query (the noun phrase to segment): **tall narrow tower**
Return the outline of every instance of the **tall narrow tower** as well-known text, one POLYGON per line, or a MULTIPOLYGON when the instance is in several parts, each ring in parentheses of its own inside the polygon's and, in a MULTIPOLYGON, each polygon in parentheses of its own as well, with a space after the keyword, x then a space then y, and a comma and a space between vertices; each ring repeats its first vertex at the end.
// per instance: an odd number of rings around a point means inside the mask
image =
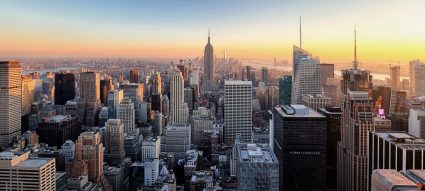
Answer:
POLYGON ((210 43, 210 33, 208 30, 208 42, 205 47, 204 54, 204 90, 209 91, 213 91, 214 89, 214 64, 213 47, 210 43))
POLYGON ((0 146, 5 146, 9 145, 12 141, 14 137, 18 137, 20 135, 21 127, 21 106, 22 102, 21 87, 21 67, 19 62, 13 61, 0 61, 0 126, 0 146))
POLYGON ((170 81, 170 122, 171 124, 176 123, 187 123, 188 121, 188 113, 187 104, 184 103, 184 81, 181 71, 174 67, 173 72, 170 81))

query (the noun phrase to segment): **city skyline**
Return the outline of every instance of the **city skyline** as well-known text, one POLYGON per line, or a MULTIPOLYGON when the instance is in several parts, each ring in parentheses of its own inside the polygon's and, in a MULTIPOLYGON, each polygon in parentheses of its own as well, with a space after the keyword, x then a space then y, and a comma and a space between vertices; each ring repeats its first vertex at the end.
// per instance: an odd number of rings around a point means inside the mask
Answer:
POLYGON ((203 2, 189 1, 160 1, 103 2, 98 1, 56 2, 52 1, 36 2, 4 2, 0 10, 0 27, 9 29, 0 31, 0 42, 10 45, 0 49, 0 57, 30 56, 41 57, 45 56, 62 57, 145 57, 150 58, 191 57, 201 57, 205 40, 208 34, 206 30, 210 29, 216 57, 222 57, 225 50, 228 57, 272 60, 276 58, 291 61, 292 45, 299 45, 299 16, 302 16, 302 28, 303 48, 319 56, 322 62, 330 62, 348 67, 353 58, 353 34, 354 22, 357 26, 358 57, 361 67, 365 68, 372 64, 397 64, 406 65, 409 60, 416 58, 423 58, 423 52, 425 39, 421 36, 425 31, 425 24, 417 23, 421 16, 420 8, 425 6, 425 1, 409 1, 409 3, 397 0, 372 2, 362 1, 324 1, 320 2, 304 1, 270 1, 266 2, 246 1, 225 1, 203 2))

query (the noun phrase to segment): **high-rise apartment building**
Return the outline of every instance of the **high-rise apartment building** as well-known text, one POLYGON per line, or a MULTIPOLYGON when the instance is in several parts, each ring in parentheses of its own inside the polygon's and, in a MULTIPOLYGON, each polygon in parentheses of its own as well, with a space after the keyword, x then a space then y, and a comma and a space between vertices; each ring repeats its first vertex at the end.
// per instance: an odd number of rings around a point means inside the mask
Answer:
POLYGON ((154 136, 149 136, 143 141, 142 146, 142 162, 148 161, 146 159, 157 158, 159 159, 159 155, 161 151, 161 143, 160 138, 159 136, 153 137, 154 136))
POLYGON ((187 104, 184 103, 184 82, 183 77, 181 73, 178 69, 173 69, 173 70, 170 81, 170 116, 169 114, 170 119, 169 123, 187 123, 188 121, 188 109, 187 104))
POLYGON ((313 58, 312 54, 296 46, 293 46, 293 80, 291 96, 291 104, 300 104, 302 101, 302 95, 307 94, 322 94, 322 88, 320 68, 320 60, 317 58, 313 58))
POLYGON ((75 75, 71 73, 56 73, 55 76, 55 97, 54 95, 55 101, 55 105, 64 105, 67 101, 72 100, 74 99, 75 95, 75 75))
POLYGON ((105 161, 112 165, 116 165, 121 164, 125 157, 124 142, 124 125, 122 124, 120 119, 108 119, 105 125, 106 128, 104 137, 105 141, 105 146, 104 157, 105 161))
POLYGON ((237 147, 238 156, 237 163, 237 175, 238 183, 237 190, 244 191, 261 191, 265 190, 274 191, 279 191, 279 162, 277 158, 274 153, 266 143, 266 145, 246 144, 238 144, 237 147))
POLYGON ((0 61, 0 121, 0 146, 6 146, 10 144, 14 138, 19 137, 21 130, 22 93, 21 84, 21 66, 19 62, 13 61, 0 61))
POLYGON ((93 182, 98 183, 102 182, 103 178, 103 166, 104 148, 101 142, 100 134, 97 132, 82 132, 76 142, 76 150, 75 161, 88 161, 88 174, 89 180, 93 182))
POLYGON ((236 134, 240 134, 243 142, 251 142, 252 128, 252 81, 225 81, 224 94, 224 141, 228 143, 233 143, 236 137, 236 134))
POLYGON ((51 158, 29 158, 30 152, 21 153, 23 152, 13 152, 5 151, 0 153, 0 190, 33 190, 54 191, 56 188, 56 180, 55 163, 55 159, 51 158))
POLYGON ((210 42, 210 36, 208 33, 208 41, 205 47, 204 52, 204 79, 203 77, 204 83, 204 89, 207 91, 213 91, 215 86, 214 73, 215 68, 214 67, 214 58, 213 47, 210 42))
POLYGON ((279 170, 280 190, 325 190, 326 186, 326 148, 327 120, 325 116, 303 105, 279 105, 274 108, 273 113, 274 147, 274 152, 279 162, 279 170))
POLYGON ((372 119, 373 117, 371 100, 367 92, 361 91, 348 91, 343 106, 343 110, 341 132, 341 140, 338 144, 338 190, 367 190, 367 139, 368 131, 374 130, 372 119))
POLYGON ((134 104, 130 98, 126 97, 125 97, 118 106, 117 113, 117 118, 121 120, 121 121, 124 125, 124 132, 128 132, 134 130, 135 128, 135 108, 134 104))
POLYGON ((67 140, 61 147, 59 152, 65 156, 65 160, 68 161, 73 161, 75 157, 75 145, 73 141, 71 140, 67 140))
POLYGON ((279 79, 279 104, 283 105, 287 105, 291 104, 291 100, 292 84, 292 76, 290 75, 285 75, 284 77, 279 79))

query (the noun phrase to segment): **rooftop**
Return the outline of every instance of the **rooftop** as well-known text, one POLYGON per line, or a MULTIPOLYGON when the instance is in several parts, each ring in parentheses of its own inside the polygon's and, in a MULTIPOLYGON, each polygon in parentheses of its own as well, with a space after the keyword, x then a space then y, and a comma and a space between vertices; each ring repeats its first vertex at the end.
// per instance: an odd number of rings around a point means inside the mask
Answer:
POLYGON ((286 105, 279 105, 275 107, 275 109, 281 116, 285 117, 289 117, 308 118, 325 118, 325 116, 310 108, 303 105, 290 105, 292 106, 286 105))
POLYGON ((63 121, 66 121, 73 118, 71 115, 57 115, 53 116, 49 118, 48 117, 46 122, 57 123, 59 123, 63 121))
POLYGON ((372 174, 372 179, 377 179, 382 181, 380 182, 385 182, 388 187, 390 188, 394 186, 412 186, 416 187, 416 184, 400 173, 396 170, 390 169, 376 169, 378 170, 374 170, 372 174))
POLYGON ((252 82, 251 81, 247 81, 233 80, 226 80, 225 83, 225 85, 252 85, 252 82))
POLYGON ((262 147, 256 145, 258 144, 242 144, 238 146, 240 146, 239 155, 239 161, 242 162, 246 162, 267 163, 278 163, 276 156, 274 154, 267 145, 266 145, 262 147))
POLYGON ((51 160, 55 160, 53 159, 28 159, 24 161, 23 161, 17 165, 15 166, 19 167, 36 168, 38 168, 46 164, 51 160))
POLYGON ((425 149, 425 140, 406 133, 401 131, 380 132, 378 132, 380 131, 376 132, 377 131, 373 132, 372 133, 381 138, 400 147, 402 147, 406 149, 425 149))

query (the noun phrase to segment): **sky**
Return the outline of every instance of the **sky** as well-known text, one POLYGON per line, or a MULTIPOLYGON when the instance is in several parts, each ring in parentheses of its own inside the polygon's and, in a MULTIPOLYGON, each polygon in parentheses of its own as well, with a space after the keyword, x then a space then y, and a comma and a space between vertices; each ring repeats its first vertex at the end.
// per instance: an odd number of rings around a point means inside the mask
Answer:
POLYGON ((276 58, 292 61, 292 45, 299 45, 299 17, 302 16, 302 47, 320 58, 322 62, 337 63, 350 63, 353 59, 354 24, 357 28, 358 58, 360 62, 373 64, 404 63, 416 58, 425 59, 425 1, 421 0, 321 0, 301 0, 297 1, 273 0, 268 1, 248 0, 174 0, 105 1, 95 0, 86 1, 72 0, 43 0, 39 1, 21 0, 2 0, 0 4, 0 56, 93 57, 184 58, 202 56, 209 28, 211 32, 211 39, 216 57, 222 57, 225 50, 228 57, 272 60, 276 58))

